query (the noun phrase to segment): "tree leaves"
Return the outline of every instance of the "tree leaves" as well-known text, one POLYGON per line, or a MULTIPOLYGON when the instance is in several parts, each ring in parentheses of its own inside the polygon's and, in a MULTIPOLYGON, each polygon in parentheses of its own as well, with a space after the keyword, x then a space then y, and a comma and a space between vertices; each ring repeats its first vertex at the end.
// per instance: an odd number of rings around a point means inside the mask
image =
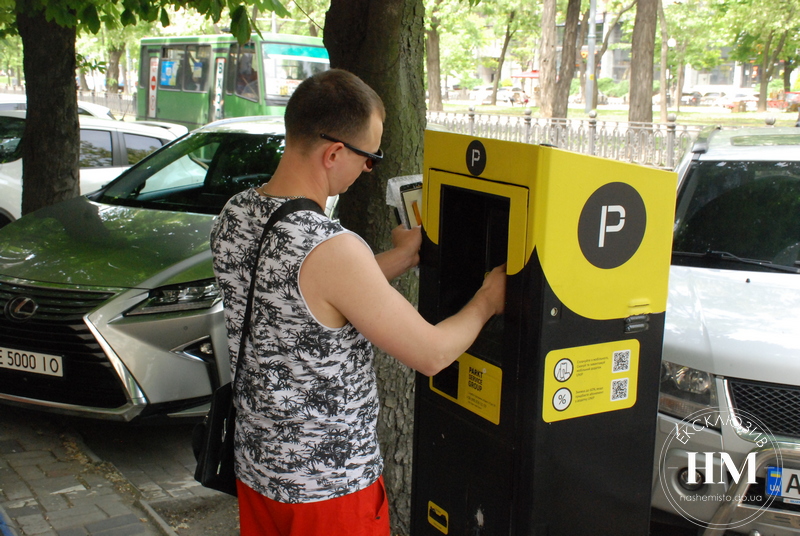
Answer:
POLYGON ((84 9, 81 14, 81 21, 86 24, 89 30, 93 33, 98 33, 100 29, 100 19, 97 10, 96 6, 93 4, 88 4, 84 9))
POLYGON ((231 11, 231 26, 230 31, 240 44, 244 44, 250 39, 251 31, 250 23, 245 6, 244 5, 240 5, 231 11))

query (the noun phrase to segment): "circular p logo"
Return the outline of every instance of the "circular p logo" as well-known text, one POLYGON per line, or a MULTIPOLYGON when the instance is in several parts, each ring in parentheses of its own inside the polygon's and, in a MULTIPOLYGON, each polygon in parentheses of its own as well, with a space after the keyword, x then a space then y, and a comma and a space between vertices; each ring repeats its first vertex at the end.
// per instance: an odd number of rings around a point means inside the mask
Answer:
POLYGON ((466 165, 471 175, 478 176, 484 171, 486 164, 486 150, 483 144, 478 140, 474 140, 468 145, 466 156, 466 165))
POLYGON ((603 185, 590 196, 583 207, 578 224, 578 237, 581 250, 586 259, 594 266, 604 269, 611 269, 619 267, 629 260, 637 251, 644 236, 646 225, 646 209, 640 194, 631 186, 625 183, 614 182, 603 185))

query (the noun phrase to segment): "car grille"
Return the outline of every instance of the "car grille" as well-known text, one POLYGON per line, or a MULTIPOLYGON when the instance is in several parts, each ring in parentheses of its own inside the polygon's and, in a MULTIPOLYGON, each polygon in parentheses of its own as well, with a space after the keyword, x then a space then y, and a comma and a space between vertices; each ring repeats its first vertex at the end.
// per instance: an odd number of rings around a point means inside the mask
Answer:
POLYGON ((37 352, 62 356, 64 377, 57 377, 2 368, 0 372, 0 393, 46 401, 102 408, 116 408, 125 404, 127 400, 122 384, 111 364, 83 320, 83 316, 107 300, 113 294, 105 292, 78 291, 17 285, 0 282, 0 310, 5 311, 6 305, 13 297, 24 296, 34 299, 39 306, 34 316, 28 321, 12 321, 4 314, 0 315, 0 346, 24 351, 37 352))
POLYGON ((792 386, 754 382, 736 379, 728 381, 729 388, 734 409, 744 411, 758 419, 768 430, 764 430, 755 422, 761 432, 767 432, 774 435, 795 438, 800 438, 800 388, 792 386))

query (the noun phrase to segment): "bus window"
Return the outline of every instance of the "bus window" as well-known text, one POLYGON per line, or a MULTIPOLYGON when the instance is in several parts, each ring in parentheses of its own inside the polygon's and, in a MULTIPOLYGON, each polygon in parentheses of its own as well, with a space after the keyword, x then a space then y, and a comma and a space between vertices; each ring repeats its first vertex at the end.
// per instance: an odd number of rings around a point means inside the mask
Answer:
POLYGON ((243 46, 231 45, 229 60, 228 84, 227 91, 231 93, 231 89, 237 95, 252 101, 258 101, 258 66, 255 57, 255 47, 251 41, 243 46))
POLYGON ((327 52, 323 47, 297 44, 262 43, 262 52, 266 85, 265 91, 267 98, 282 97, 289 97, 300 83, 307 78, 330 67, 327 52))
POLYGON ((208 82, 210 69, 211 47, 208 45, 203 46, 193 45, 186 46, 186 62, 184 72, 185 75, 183 87, 184 91, 195 91, 204 92, 208 90, 208 82))
POLYGON ((180 79, 179 77, 185 52, 184 46, 178 47, 163 47, 162 50, 159 83, 159 89, 177 90, 181 89, 180 79))

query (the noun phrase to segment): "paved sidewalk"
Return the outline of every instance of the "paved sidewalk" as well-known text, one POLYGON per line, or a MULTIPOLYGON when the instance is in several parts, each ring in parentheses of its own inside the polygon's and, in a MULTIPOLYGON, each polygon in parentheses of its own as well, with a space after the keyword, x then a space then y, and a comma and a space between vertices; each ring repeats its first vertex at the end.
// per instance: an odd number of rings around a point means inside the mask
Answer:
POLYGON ((140 493, 111 464, 102 462, 85 447, 79 437, 70 433, 56 416, 45 418, 30 418, 31 414, 24 410, 2 406, 0 418, 0 535, 5 536, 86 536, 171 535, 175 534, 146 502, 140 501, 140 493))

